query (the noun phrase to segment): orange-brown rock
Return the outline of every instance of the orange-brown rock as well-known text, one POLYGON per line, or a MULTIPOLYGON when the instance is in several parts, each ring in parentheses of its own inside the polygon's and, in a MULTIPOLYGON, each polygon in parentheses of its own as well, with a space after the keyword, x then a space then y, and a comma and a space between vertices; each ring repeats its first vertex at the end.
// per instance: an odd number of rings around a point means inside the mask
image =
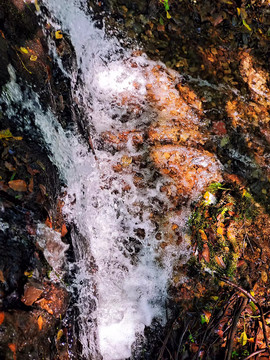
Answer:
POLYGON ((67 309, 68 302, 67 304, 68 295, 67 291, 62 287, 52 284, 46 286, 42 299, 38 300, 36 303, 39 307, 45 310, 50 314, 55 316, 57 318, 64 315, 67 309))
POLYGON ((40 284, 36 284, 32 282, 26 284, 24 290, 24 294, 21 300, 25 305, 30 306, 38 299, 39 299, 44 290, 40 284))

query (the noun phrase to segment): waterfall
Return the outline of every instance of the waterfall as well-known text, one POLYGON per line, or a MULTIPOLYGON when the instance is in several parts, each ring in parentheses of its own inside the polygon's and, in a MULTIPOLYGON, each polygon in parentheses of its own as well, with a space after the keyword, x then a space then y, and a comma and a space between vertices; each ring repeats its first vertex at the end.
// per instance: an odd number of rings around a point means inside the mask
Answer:
MULTIPOLYGON (((67 193, 64 210, 69 221, 75 223, 83 239, 73 234, 73 243, 78 270, 77 277, 73 286, 77 287, 79 295, 77 302, 80 313, 80 339, 86 359, 98 359, 100 355, 105 360, 125 359, 131 357, 131 348, 138 334, 143 334, 145 326, 150 326, 154 317, 162 323, 165 319, 165 303, 167 295, 167 283, 172 271, 172 259, 168 256, 157 262, 158 253, 157 230, 150 216, 154 212, 163 212, 161 204, 169 202, 159 190, 162 185, 162 179, 152 180, 155 169, 150 167, 142 169, 143 175, 148 187, 139 188, 135 186, 133 177, 138 165, 133 164, 133 170, 120 175, 113 171, 112 166, 139 157, 147 159, 149 150, 147 146, 143 146, 139 149, 129 140, 125 148, 114 153, 103 147, 95 149, 96 159, 81 143, 78 136, 65 133, 58 129, 58 142, 63 142, 72 164, 65 170, 61 165, 61 171, 67 182, 67 193)), ((73 96, 79 98, 92 129, 93 143, 98 144, 100 138, 104 132, 111 131, 115 133, 126 132, 136 129, 143 130, 156 116, 146 105, 145 79, 142 67, 153 66, 145 56, 139 57, 135 68, 129 60, 132 52, 123 49, 115 39, 108 39, 102 30, 96 28, 83 5, 79 2, 74 0, 65 4, 60 0, 46 0, 45 3, 54 19, 54 26, 69 35, 75 50, 78 67, 81 73, 81 86, 76 85, 77 69, 71 69, 70 76, 73 80, 73 96), (128 106, 119 104, 123 93, 127 94, 140 109, 139 114, 129 113, 128 106), (124 122, 120 120, 128 115, 128 121, 124 122)), ((39 124, 49 145, 53 143, 47 136, 57 126, 39 124)), ((57 156, 62 156, 50 145, 57 164, 57 156)), ((179 249, 171 249, 175 256, 179 249)))
MULTIPOLYGON (((116 39, 107 37, 104 31, 96 28, 87 11, 86 5, 79 1, 71 0, 63 4, 63 0, 45 0, 44 4, 51 14, 45 20, 69 37, 75 50, 77 66, 71 69, 64 69, 53 42, 49 43, 51 54, 72 82, 72 98, 79 106, 87 128, 91 130, 91 139, 95 154, 90 149, 76 129, 63 129, 51 111, 44 111, 39 103, 38 96, 29 90, 28 98, 23 100, 22 107, 35 113, 35 124, 39 128, 51 158, 65 184, 64 213, 68 222, 75 225, 76 231, 71 233, 76 263, 76 276, 71 288, 76 289, 76 304, 79 310, 78 324, 84 359, 122 360, 132 357, 132 347, 138 335, 142 335, 146 326, 150 326, 154 319, 165 325, 167 292, 175 260, 189 258, 189 242, 185 229, 190 210, 190 200, 180 212, 172 210, 174 206, 162 189, 169 180, 159 172, 153 162, 153 145, 146 140, 149 127, 160 115, 148 101, 147 87, 156 81, 153 70, 157 64, 143 55, 133 55, 131 50, 124 50, 116 39), (181 244, 171 241, 167 223, 177 227, 182 238, 181 244), (166 246, 159 246, 163 240, 166 246)), ((7 86, 9 96, 5 100, 8 105, 24 98, 16 83, 16 76, 10 66, 11 81, 7 86)), ((206 168, 211 161, 213 173, 218 167, 212 158, 206 160, 202 152, 194 151, 197 163, 206 168)), ((194 112, 185 110, 188 122, 199 122, 194 112)), ((204 186, 194 186, 193 201, 204 186)), ((194 154, 181 147, 180 151, 191 159, 194 154)), ((173 147, 167 151, 178 152, 177 148, 173 147)), ((174 83, 170 92, 176 91, 174 83)), ((179 75, 173 74, 177 81, 179 75)), ((162 156, 167 153, 161 149, 162 156)), ((183 110, 187 107, 183 102, 183 110)), ((201 176, 207 177, 203 171, 201 176)), ((165 70, 164 65, 158 65, 165 70)), ((176 191, 172 186, 170 191, 176 191)))

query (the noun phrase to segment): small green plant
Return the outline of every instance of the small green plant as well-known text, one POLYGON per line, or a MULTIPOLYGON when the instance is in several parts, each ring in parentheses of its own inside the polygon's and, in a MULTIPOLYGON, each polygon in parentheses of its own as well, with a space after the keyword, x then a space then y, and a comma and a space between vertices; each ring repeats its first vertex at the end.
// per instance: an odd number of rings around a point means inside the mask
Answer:
POLYGON ((170 6, 169 5, 169 0, 160 0, 160 1, 164 6, 164 10, 165 8, 167 18, 170 19, 171 17, 171 15, 169 13, 170 6))

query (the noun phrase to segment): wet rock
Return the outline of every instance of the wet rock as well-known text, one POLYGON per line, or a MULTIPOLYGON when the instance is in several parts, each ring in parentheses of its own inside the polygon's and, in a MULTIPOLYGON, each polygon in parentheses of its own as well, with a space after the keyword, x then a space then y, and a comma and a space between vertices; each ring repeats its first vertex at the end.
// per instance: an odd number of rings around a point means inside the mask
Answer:
POLYGON ((8 55, 7 51, 8 51, 7 43, 5 39, 1 36, 0 37, 0 54, 1 58, 0 77, 0 90, 4 84, 9 80, 9 74, 7 68, 9 62, 8 55))
POLYGON ((39 283, 29 282, 25 285, 24 289, 24 293, 22 299, 21 297, 21 301, 27 306, 31 306, 37 299, 39 299, 44 290, 41 284, 39 283))
POLYGON ((36 304, 41 308, 45 310, 56 318, 59 318, 60 316, 64 316, 66 312, 68 303, 68 295, 67 290, 66 290, 62 287, 58 285, 52 284, 47 284, 49 285, 45 286, 44 293, 43 292, 42 297, 40 300, 36 301, 36 304))

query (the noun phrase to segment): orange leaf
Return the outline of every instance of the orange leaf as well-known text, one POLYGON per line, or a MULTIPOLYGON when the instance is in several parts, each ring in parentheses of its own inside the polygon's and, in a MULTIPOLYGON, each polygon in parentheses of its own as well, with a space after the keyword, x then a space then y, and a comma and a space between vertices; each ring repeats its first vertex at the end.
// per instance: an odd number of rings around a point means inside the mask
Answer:
POLYGON ((8 345, 9 349, 12 351, 13 355, 13 360, 16 360, 16 345, 17 344, 11 343, 9 344, 8 345))
POLYGON ((201 235, 202 240, 207 241, 208 240, 206 235, 204 231, 200 229, 199 232, 201 235))
POLYGON ((27 190, 27 185, 25 181, 23 180, 11 180, 13 181, 9 181, 8 184, 11 189, 15 191, 22 192, 26 192, 27 190))
POLYGON ((222 258, 217 256, 215 256, 215 259, 218 265, 223 268, 226 269, 226 266, 222 258))
POLYGON ((220 226, 217 228, 217 234, 222 236, 224 232, 224 228, 220 226))
POLYGON ((64 237, 68 232, 68 231, 65 224, 63 224, 61 230, 61 237, 64 237))
POLYGON ((5 317, 5 313, 4 312, 0 312, 0 326, 3 322, 5 317))
POLYGON ((49 227, 50 228, 52 228, 52 222, 48 216, 45 222, 45 225, 49 227))
POLYGON ((202 256, 207 263, 209 263, 210 259, 210 253, 209 248, 207 244, 204 244, 203 247, 202 256))
POLYGON ((40 331, 41 331, 43 326, 43 321, 44 323, 42 316, 39 316, 38 319, 38 326, 40 331))
POLYGON ((60 329, 57 334, 57 341, 58 343, 61 338, 63 334, 63 330, 61 329, 60 329))

